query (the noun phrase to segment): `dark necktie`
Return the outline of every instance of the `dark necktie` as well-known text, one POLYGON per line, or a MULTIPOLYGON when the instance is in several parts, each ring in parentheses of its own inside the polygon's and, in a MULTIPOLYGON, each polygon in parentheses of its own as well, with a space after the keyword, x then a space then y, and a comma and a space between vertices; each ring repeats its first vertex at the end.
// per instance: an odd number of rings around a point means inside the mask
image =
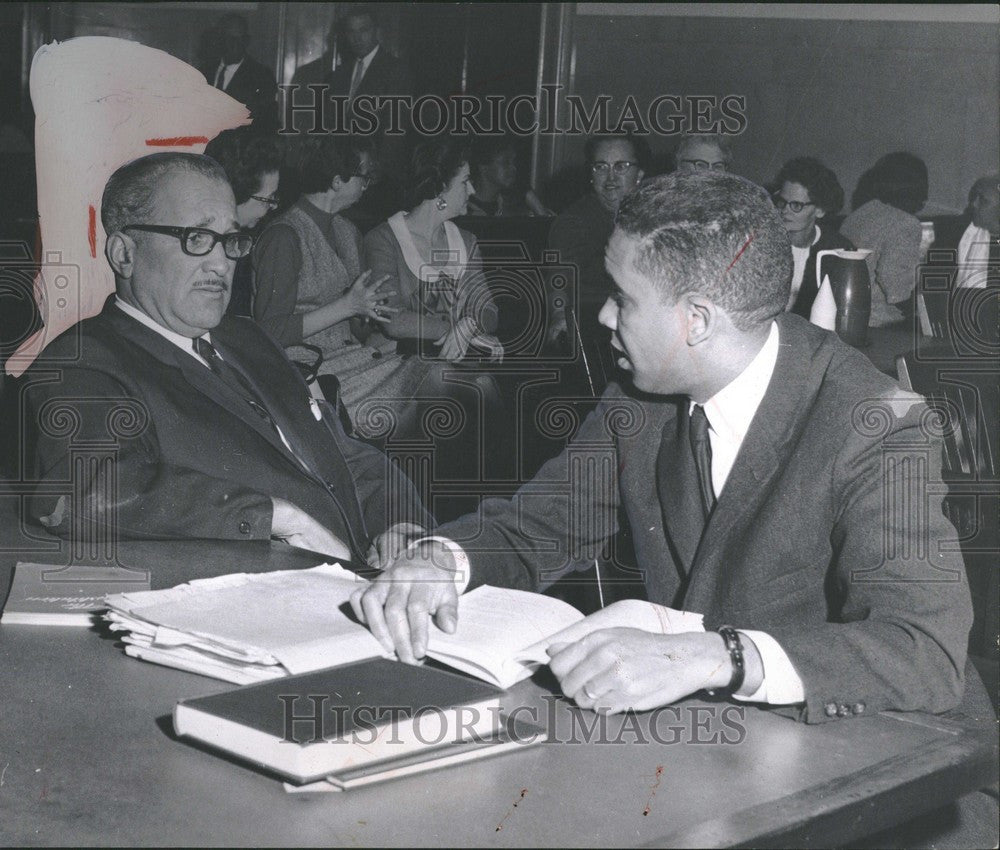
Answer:
POLYGON ((194 351, 206 361, 214 374, 227 384, 245 400, 254 412, 270 425, 280 437, 276 424, 254 389, 240 373, 221 358, 212 344, 206 338, 200 337, 192 340, 194 351))
POLYGON ((689 439, 699 480, 701 503, 706 520, 711 513, 716 501, 712 484, 711 447, 709 432, 709 424, 703 407, 699 405, 694 405, 690 418, 689 439))

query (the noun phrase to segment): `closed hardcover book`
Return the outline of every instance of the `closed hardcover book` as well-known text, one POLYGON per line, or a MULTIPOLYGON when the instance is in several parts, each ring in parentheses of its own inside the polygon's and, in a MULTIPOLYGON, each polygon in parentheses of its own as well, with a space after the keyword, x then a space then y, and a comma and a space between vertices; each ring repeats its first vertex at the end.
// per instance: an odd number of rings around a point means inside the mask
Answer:
POLYGON ((109 595, 150 590, 149 575, 112 567, 71 566, 67 567, 30 563, 17 563, 12 582, 0 623, 6 625, 88 626, 94 624, 94 614, 106 608, 105 598, 109 595))
POLYGON ((211 696, 181 701, 174 709, 174 728, 178 735, 188 737, 266 768, 296 783, 314 781, 345 770, 468 739, 491 736, 500 725, 500 691, 493 686, 442 670, 404 665, 384 659, 374 659, 252 685, 211 696))

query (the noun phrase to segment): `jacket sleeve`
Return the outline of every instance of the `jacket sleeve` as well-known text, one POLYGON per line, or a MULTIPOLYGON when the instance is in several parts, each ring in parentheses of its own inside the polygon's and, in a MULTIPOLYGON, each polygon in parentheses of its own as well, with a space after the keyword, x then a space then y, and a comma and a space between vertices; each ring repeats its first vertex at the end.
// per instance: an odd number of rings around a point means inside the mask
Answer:
POLYGON ((301 250, 294 232, 288 225, 274 224, 265 230, 253 252, 254 289, 253 310, 254 320, 283 346, 295 345, 303 341, 303 315, 295 312, 302 259, 301 250))
POLYGON ((107 371, 73 366, 64 368, 60 382, 38 382, 27 387, 27 408, 32 422, 35 489, 29 504, 30 515, 55 535, 65 538, 109 533, 123 539, 170 538, 269 539, 273 508, 268 495, 202 471, 161 462, 156 427, 139 397, 107 371))
MULTIPOLYGON (((586 418, 573 439, 559 455, 545 464, 530 482, 521 487, 510 500, 485 498, 476 512, 441 526, 437 533, 455 541, 467 552, 471 567, 470 589, 483 584, 540 591, 568 572, 589 567, 604 545, 618 532, 619 495, 617 432, 619 422, 635 420, 637 401, 611 393, 607 394, 586 418)), ((557 400, 553 405, 539 409, 539 428, 560 429, 576 415, 567 403, 557 400)))
POLYGON ((780 643, 802 678, 807 702, 797 710, 799 718, 815 724, 841 716, 885 710, 943 712, 956 706, 963 693, 967 643, 972 621, 971 602, 955 531, 942 512, 941 447, 925 405, 898 398, 870 405, 866 417, 857 420, 840 451, 830 486, 838 496, 838 514, 830 536, 835 555, 829 575, 829 595, 836 603, 826 619, 773 625, 767 630, 780 643))

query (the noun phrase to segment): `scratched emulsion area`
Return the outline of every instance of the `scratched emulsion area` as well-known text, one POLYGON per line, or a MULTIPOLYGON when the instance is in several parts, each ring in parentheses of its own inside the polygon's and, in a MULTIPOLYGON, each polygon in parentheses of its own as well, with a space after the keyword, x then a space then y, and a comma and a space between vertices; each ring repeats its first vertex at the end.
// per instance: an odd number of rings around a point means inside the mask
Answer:
POLYGON ((202 153, 206 143, 221 132, 250 122, 247 108, 208 83, 198 70, 167 53, 131 41, 104 37, 81 37, 42 46, 34 56, 30 74, 30 93, 36 117, 35 136, 38 202, 42 247, 41 272, 35 283, 35 295, 45 326, 8 360, 7 371, 17 376, 31 363, 46 344, 77 321, 98 313, 115 284, 103 254, 105 239, 99 215, 103 186, 113 171, 126 162, 153 151, 178 150, 202 153))

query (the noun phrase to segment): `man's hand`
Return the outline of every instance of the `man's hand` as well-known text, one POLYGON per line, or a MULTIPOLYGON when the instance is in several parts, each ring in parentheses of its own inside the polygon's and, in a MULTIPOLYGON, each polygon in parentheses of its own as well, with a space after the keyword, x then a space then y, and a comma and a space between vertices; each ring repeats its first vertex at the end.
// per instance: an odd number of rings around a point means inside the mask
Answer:
POLYGON ((370 585, 352 595, 351 604, 356 616, 370 628, 373 634, 387 650, 395 650, 400 660, 413 665, 425 655, 428 639, 428 621, 431 616, 438 628, 447 633, 453 633, 457 626, 457 610, 458 594, 454 579, 454 558, 437 542, 425 543, 404 553, 370 585))
POLYGON ((368 566, 374 569, 383 570, 404 553, 411 541, 428 533, 422 526, 412 523, 403 522, 394 525, 375 538, 367 554, 366 559, 368 566))
POLYGON ((629 628, 610 628, 594 632, 574 643, 558 643, 548 647, 551 670, 559 681, 564 694, 572 699, 581 707, 607 713, 617 713, 631 709, 643 711, 669 704, 705 688, 720 688, 729 685, 732 673, 732 664, 723 639, 717 632, 693 632, 668 635, 656 634, 629 628))
POLYGON ((297 547, 321 553, 338 560, 350 561, 351 557, 350 549, 330 531, 295 505, 287 501, 272 497, 273 510, 272 519, 271 536, 297 547))

